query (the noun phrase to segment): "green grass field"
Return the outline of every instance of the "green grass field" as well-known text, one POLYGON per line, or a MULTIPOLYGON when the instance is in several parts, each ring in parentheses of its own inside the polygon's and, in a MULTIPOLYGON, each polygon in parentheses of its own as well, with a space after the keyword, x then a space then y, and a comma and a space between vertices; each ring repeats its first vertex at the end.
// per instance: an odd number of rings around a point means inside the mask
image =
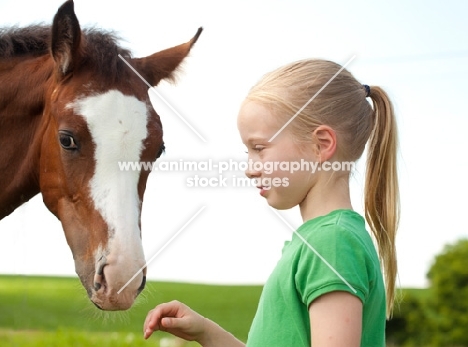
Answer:
MULTIPOLYGON (((104 312, 97 309, 88 299, 84 289, 77 278, 18 276, 0 276, 0 346, 37 347, 97 346, 101 347, 138 346, 160 346, 159 340, 171 336, 161 332, 156 333, 147 341, 143 339, 142 329, 144 320, 148 311, 158 304, 176 299, 185 303, 203 315, 215 321, 240 339, 245 341, 261 294, 262 286, 224 286, 158 282, 149 282, 132 309, 124 312, 104 312)), ((406 293, 423 299, 431 293, 425 289, 404 289, 399 299, 404 306, 406 293)), ((188 343, 184 347, 197 347, 198 343, 188 343)))
MULTIPOLYGON (((223 286, 171 283, 149 282, 132 309, 124 312, 103 312, 94 307, 87 297, 85 291, 77 278, 18 276, 0 276, 0 346, 24 346, 33 347, 74 346, 159 346, 159 339, 170 335, 160 332, 155 334, 147 341, 143 339, 142 328, 147 312, 159 303, 176 299, 185 303, 205 316, 212 319, 242 340, 246 341, 247 333, 256 310, 262 286, 223 286)), ((186 346, 199 346, 195 342, 186 346)))

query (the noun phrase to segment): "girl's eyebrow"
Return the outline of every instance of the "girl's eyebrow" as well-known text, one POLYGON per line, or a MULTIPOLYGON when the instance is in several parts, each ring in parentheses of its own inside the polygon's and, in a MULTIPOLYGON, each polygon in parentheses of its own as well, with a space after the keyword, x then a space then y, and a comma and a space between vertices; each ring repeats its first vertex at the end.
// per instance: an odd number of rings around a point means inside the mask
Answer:
POLYGON ((257 137, 251 137, 247 139, 246 143, 261 142, 268 142, 268 139, 267 138, 257 137))

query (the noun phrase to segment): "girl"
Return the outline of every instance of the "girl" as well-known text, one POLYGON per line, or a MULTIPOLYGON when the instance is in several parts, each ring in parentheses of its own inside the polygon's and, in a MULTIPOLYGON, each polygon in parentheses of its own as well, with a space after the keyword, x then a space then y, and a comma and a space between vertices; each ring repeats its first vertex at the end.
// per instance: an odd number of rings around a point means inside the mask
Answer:
MULTIPOLYGON (((247 176, 256 180, 261 195, 275 209, 288 209, 298 205, 304 222, 283 249, 281 258, 264 287, 258 308, 248 336, 247 347, 347 346, 385 347, 385 322, 392 310, 397 269, 395 247, 395 238, 399 215, 399 201, 396 158, 397 134, 393 108, 385 92, 380 87, 361 85, 346 69, 340 72, 341 66, 325 60, 303 60, 282 67, 266 75, 251 90, 241 106, 238 118, 238 128, 251 160, 260 163, 289 163, 306 162, 318 164, 315 170, 303 170, 292 173, 279 170, 283 165, 276 165, 276 171, 247 169, 247 176), (352 209, 349 186, 350 166, 343 164, 356 161, 363 153, 367 143, 368 148, 364 198, 365 206, 365 219, 352 209), (378 254, 365 225, 366 220, 378 246, 378 254), (270 184, 277 177, 281 185, 270 184)), ((156 330, 163 330, 188 340, 198 341, 202 346, 245 346, 240 341, 210 320, 203 317, 182 303, 175 301, 159 305, 148 313, 144 326, 144 335, 146 339, 156 330)))

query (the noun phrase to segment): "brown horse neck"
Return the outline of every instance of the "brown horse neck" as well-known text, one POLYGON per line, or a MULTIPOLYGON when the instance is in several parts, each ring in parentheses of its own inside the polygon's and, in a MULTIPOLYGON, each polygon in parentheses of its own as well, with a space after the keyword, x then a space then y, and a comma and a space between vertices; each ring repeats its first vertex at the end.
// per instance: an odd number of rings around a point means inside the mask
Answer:
POLYGON ((0 59, 0 193, 0 219, 8 215, 21 205, 39 193, 39 164, 41 141, 45 128, 44 124, 47 120, 43 116, 45 94, 51 79, 53 70, 52 59, 48 56, 30 58, 18 58, 0 59))

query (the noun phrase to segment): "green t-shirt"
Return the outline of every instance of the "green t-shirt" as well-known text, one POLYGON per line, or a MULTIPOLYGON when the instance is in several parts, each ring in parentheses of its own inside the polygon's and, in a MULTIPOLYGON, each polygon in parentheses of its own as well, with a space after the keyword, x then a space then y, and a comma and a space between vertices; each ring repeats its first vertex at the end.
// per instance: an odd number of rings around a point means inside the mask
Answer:
POLYGON ((248 347, 311 347, 310 322, 308 308, 312 301, 324 294, 334 291, 346 291, 360 298, 363 304, 361 347, 385 347, 386 302, 385 291, 378 256, 371 238, 365 227, 365 221, 359 214, 351 210, 336 210, 325 216, 315 218, 304 223, 296 232, 304 238, 294 234, 291 240, 285 243, 280 260, 264 286, 257 311, 250 330, 247 343, 248 347), (311 247, 327 261, 350 285, 352 289, 313 251, 311 247))

